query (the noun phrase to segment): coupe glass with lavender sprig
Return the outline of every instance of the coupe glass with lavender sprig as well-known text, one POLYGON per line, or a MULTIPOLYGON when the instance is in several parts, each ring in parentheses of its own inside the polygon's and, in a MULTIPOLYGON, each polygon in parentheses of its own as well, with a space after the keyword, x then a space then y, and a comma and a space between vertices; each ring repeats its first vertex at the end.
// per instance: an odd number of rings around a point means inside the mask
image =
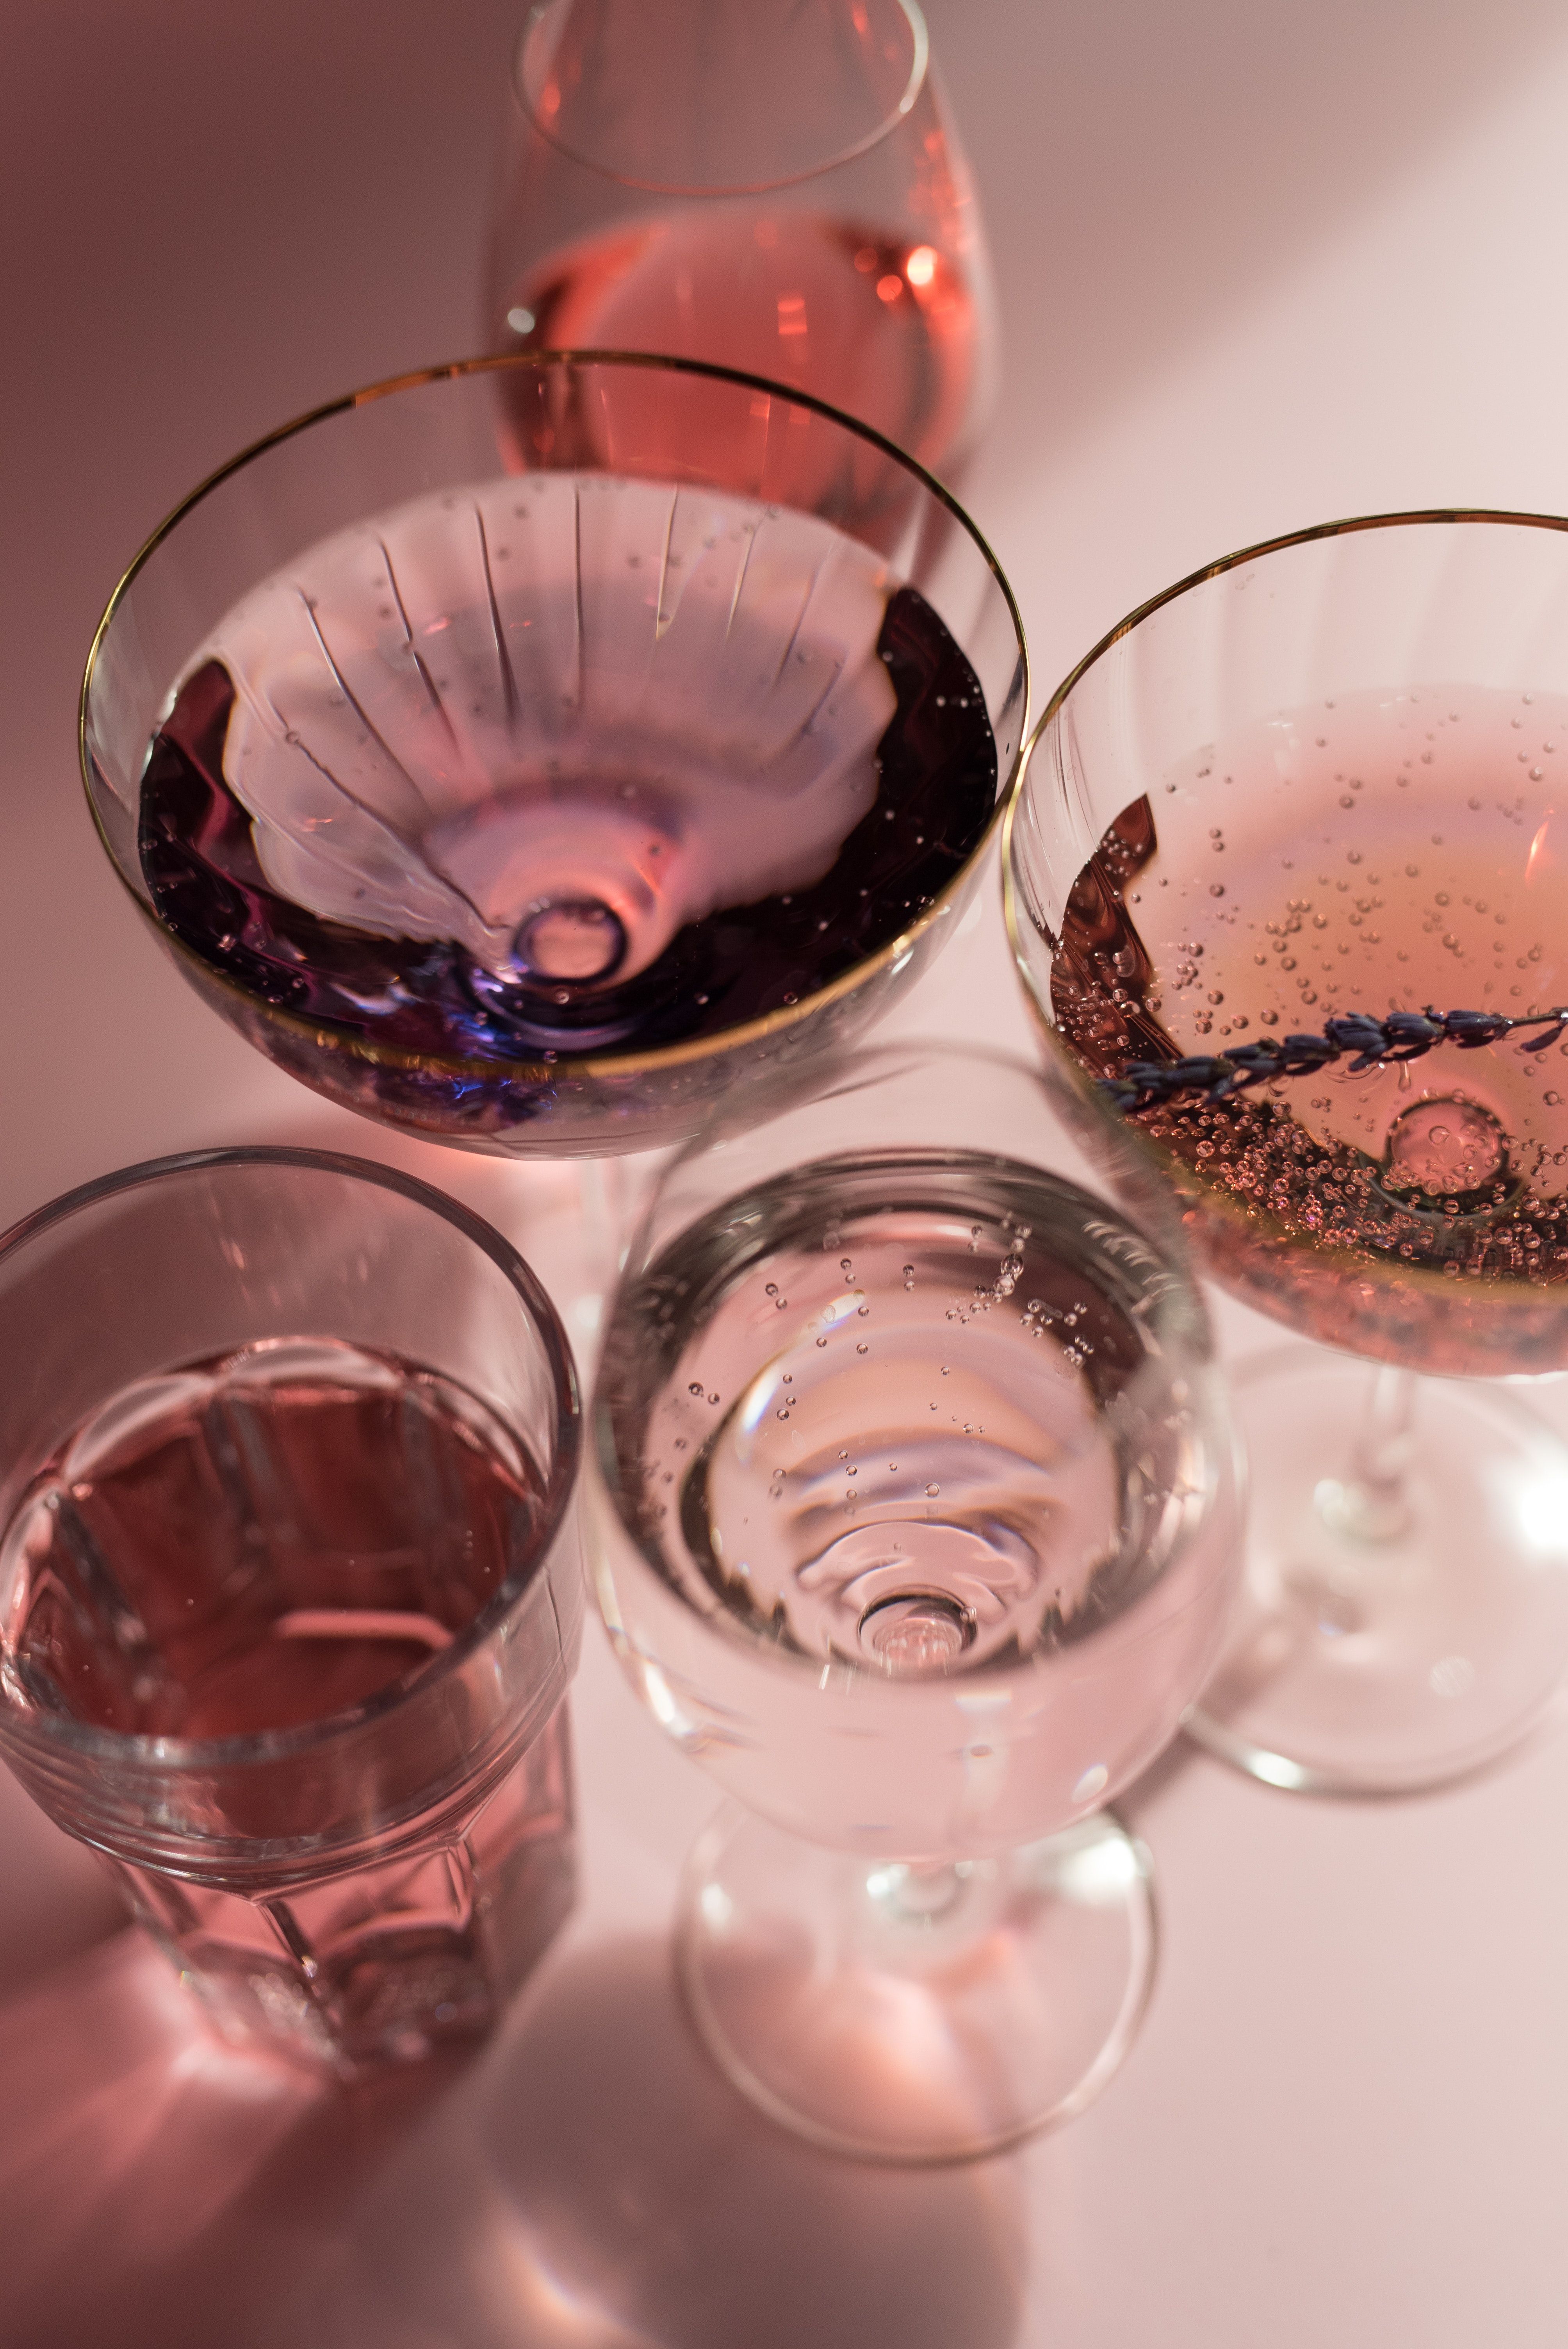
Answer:
POLYGON ((1009 926, 1037 1017, 1130 1192, 1173 1187, 1211 1273, 1240 1299, 1316 1340, 1247 1365, 1236 1384, 1253 1467, 1248 1579, 1228 1647, 1190 1725, 1201 1741, 1274 1785, 1315 1791, 1398 1791, 1443 1782, 1506 1751, 1541 1718, 1568 1661, 1568 1453, 1502 1382, 1568 1368, 1568 523, 1539 516, 1449 512, 1371 517, 1297 534, 1213 564, 1142 608, 1096 648, 1057 692, 1033 739, 1006 853, 1009 926))

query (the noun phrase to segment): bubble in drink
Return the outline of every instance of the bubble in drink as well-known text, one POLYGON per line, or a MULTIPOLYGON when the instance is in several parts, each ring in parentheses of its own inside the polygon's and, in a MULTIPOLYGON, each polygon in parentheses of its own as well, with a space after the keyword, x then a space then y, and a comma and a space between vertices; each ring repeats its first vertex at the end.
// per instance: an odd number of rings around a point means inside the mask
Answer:
MULTIPOLYGON (((324 1029, 408 1053, 516 1065, 568 1054, 634 1054, 724 1031, 799 1001, 898 936, 934 900, 977 845, 995 804, 996 750, 974 673, 939 618, 871 549, 807 514, 664 482, 568 472, 511 477, 418 500, 316 544, 237 604, 190 660, 150 748, 141 786, 139 853, 156 913, 190 950, 246 994, 324 1029)), ((483 1071, 421 1074, 418 1099, 431 1117, 481 1127, 520 1113, 483 1071)))
MULTIPOLYGON (((1400 1010, 1548 1011, 1568 999, 1568 771, 1542 745, 1568 725, 1568 706, 1542 696, 1529 730, 1543 774, 1532 779, 1519 754, 1521 698, 1498 689, 1341 695, 1326 726, 1319 710, 1290 712, 1178 768, 1159 806, 1143 797, 1119 814, 1072 888, 1051 973, 1051 1000, 1061 1037, 1095 1076, 1243 1041, 1254 1021, 1277 1037, 1320 1032, 1326 1017, 1400 1010), (1194 874, 1213 767, 1233 778, 1225 800, 1233 892, 1222 908, 1194 874), (1413 826, 1422 831, 1441 817, 1419 866, 1408 858, 1413 826), (1339 774, 1357 778, 1353 820, 1340 813, 1339 774)), ((1132 1121, 1196 1209, 1193 1228, 1226 1278, 1244 1286, 1259 1306, 1343 1344, 1353 1316, 1360 1347, 1455 1371, 1493 1370, 1491 1313, 1511 1369, 1568 1362, 1568 1123, 1539 1057, 1509 1038, 1475 1050, 1442 1043, 1418 1059, 1354 1072, 1344 1058, 1319 1080, 1287 1078, 1227 1101, 1186 1097, 1134 1112, 1132 1121), (1360 1269, 1375 1263, 1402 1268, 1396 1288, 1368 1286, 1360 1269)))
POLYGON ((1173 1286, 1141 1236, 1060 1179, 996 1160, 908 1155, 798 1169, 674 1245, 616 1309, 600 1381, 619 1469, 614 1507, 638 1556, 623 1572, 613 1536, 616 1633, 634 1670, 665 1658, 706 1760, 764 1813, 873 1844, 875 1818, 928 1805, 917 1834, 948 1848, 993 1848, 1071 1816, 1088 1707, 1100 1749, 1123 1758, 1164 1740, 1201 1674, 1226 1605, 1232 1538, 1213 1503, 1228 1475, 1185 1387, 1176 1399, 1160 1318, 1173 1308, 1173 1286), (875 1306, 880 1334, 872 1355, 861 1356, 852 1319, 821 1331, 842 1274, 821 1256, 820 1227, 830 1211, 853 1237, 855 1277, 875 1306), (999 1289, 990 1268, 1020 1257, 1030 1297, 1078 1324, 1073 1343, 1028 1325, 1024 1301, 999 1289), (894 1682, 974 1714, 884 1713, 854 1692, 894 1682), (788 1322, 757 1315, 758 1274, 765 1266, 795 1301, 788 1322), (972 1785, 963 1758, 982 1720, 998 1766, 972 1785), (689 1390, 698 1375, 721 1402, 697 1415, 689 1390), (738 1230, 747 1234, 744 1257, 722 1260, 738 1230), (692 1301, 659 1319, 657 1299, 692 1301))

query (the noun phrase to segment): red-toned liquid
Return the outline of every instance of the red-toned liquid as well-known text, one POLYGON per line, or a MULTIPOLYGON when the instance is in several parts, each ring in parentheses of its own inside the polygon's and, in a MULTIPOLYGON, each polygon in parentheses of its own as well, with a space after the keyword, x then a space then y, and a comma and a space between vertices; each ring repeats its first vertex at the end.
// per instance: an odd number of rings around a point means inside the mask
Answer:
POLYGON ((622 349, 708 360, 797 386, 873 426, 928 466, 940 469, 963 440, 977 391, 979 322, 975 293, 947 254, 914 236, 896 239, 810 212, 717 205, 701 215, 651 220, 552 254, 517 282, 495 326, 500 347, 622 349))
POLYGON ((461 1634, 505 1581, 524 1572, 536 1544, 540 1478, 514 1437, 468 1392, 422 1367, 340 1344, 302 1340, 272 1342, 136 1384, 72 1434, 28 1488, 0 1540, 4 1666, 15 1694, 30 1703, 121 1732, 205 1740, 288 1728, 339 1713, 417 1674, 461 1634))

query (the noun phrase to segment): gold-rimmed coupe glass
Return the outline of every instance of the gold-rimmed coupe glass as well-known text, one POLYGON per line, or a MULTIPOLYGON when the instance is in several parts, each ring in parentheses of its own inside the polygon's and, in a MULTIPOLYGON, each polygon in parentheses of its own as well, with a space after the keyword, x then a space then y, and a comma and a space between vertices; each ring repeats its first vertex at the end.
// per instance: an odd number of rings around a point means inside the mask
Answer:
POLYGON ((138 909, 201 996, 263 1053, 320 1093, 387 1126, 490 1154, 601 1158, 677 1141, 729 1087, 794 1075, 860 1030, 921 972, 966 901, 1017 771, 1027 686, 1023 635, 1011 594, 984 541, 947 492, 883 439, 805 396, 717 368, 641 356, 555 353, 462 363, 363 390, 283 428, 205 481, 157 532, 113 595, 89 654, 81 702, 82 771, 100 840, 138 909))
POLYGON ((1568 1454, 1501 1382, 1568 1367, 1568 1029, 1553 1017, 1568 996, 1568 524, 1553 517, 1447 510, 1353 519, 1245 550, 1183 580, 1111 631, 1058 688, 1032 738, 1005 852, 1007 918, 1019 968, 1043 1032, 1130 1195, 1172 1188, 1209 1272, 1243 1300, 1315 1341, 1246 1366, 1236 1396, 1253 1461, 1249 1576, 1229 1644, 1191 1725, 1203 1743, 1274 1785, 1326 1792, 1407 1791, 1463 1775, 1513 1745, 1542 1717, 1568 1661, 1568 1454))

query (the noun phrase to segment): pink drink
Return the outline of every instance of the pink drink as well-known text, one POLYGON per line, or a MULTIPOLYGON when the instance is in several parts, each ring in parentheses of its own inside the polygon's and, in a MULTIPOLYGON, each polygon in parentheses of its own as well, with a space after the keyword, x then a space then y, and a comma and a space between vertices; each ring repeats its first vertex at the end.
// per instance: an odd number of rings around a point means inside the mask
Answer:
POLYGON ((914 233, 898 239, 812 211, 729 203, 641 222, 554 254, 520 278, 496 324, 498 347, 645 350, 718 362, 802 388, 873 426, 929 467, 941 467, 962 435, 975 397, 978 336, 975 292, 950 255, 914 233))
MULTIPOLYGON (((1096 1075, 1289 1032, 1317 1033, 1331 1016, 1402 1010, 1548 1011, 1568 1000, 1568 709, 1557 698, 1439 686, 1398 694, 1363 692, 1294 712, 1196 754, 1118 818, 1073 889, 1050 978, 1060 1034, 1096 1075)), ((1411 1063, 1352 1073, 1347 1061, 1217 1103, 1189 1097, 1134 1112, 1131 1121, 1191 1203, 1191 1224, 1224 1278, 1315 1335, 1450 1371, 1560 1367, 1568 1350, 1568 1047, 1532 1053, 1507 1038, 1477 1050, 1442 1044, 1411 1063)))
MULTIPOLYGON (((420 2054, 433 2040, 481 2028, 558 1925, 572 1895, 571 1814, 563 1705, 500 1778, 431 1806, 428 1836, 415 1816, 383 1841, 397 1856, 347 1868, 280 1863, 273 1879, 252 1870, 243 1892, 203 1880, 200 1749, 219 1759, 232 1742, 293 1731, 401 1700, 538 1553, 543 1479, 515 1434, 458 1383, 409 1362, 346 1344, 303 1339, 268 1341, 135 1383, 63 1442, 20 1497, 0 1542, 0 1672, 9 1703, 130 1737, 196 1743, 185 1794, 192 1840, 186 1865, 171 1872, 113 1863, 135 1912, 165 1944, 231 2036, 261 2030, 351 2071, 366 2061, 420 2054)), ((240 1823, 253 1843, 300 1846, 345 1798, 325 1754, 313 1772, 253 1788, 240 1823)))
POLYGON ((1091 1812, 1167 1741, 1204 1669, 1227 1601, 1231 1526, 1223 1508, 1200 1527, 1226 1472, 1204 1434, 1197 1362, 1183 1381, 1173 1286, 1143 1240, 1089 1195, 1046 1174, 995 1159, 914 1154, 825 1161, 752 1194, 662 1256, 620 1307, 607 1343, 599 1399, 622 1466, 614 1509, 631 1537, 600 1527, 601 1599, 623 1656, 656 1715, 751 1808, 812 1838, 872 1853, 942 1857, 1006 1849, 1091 1812))

